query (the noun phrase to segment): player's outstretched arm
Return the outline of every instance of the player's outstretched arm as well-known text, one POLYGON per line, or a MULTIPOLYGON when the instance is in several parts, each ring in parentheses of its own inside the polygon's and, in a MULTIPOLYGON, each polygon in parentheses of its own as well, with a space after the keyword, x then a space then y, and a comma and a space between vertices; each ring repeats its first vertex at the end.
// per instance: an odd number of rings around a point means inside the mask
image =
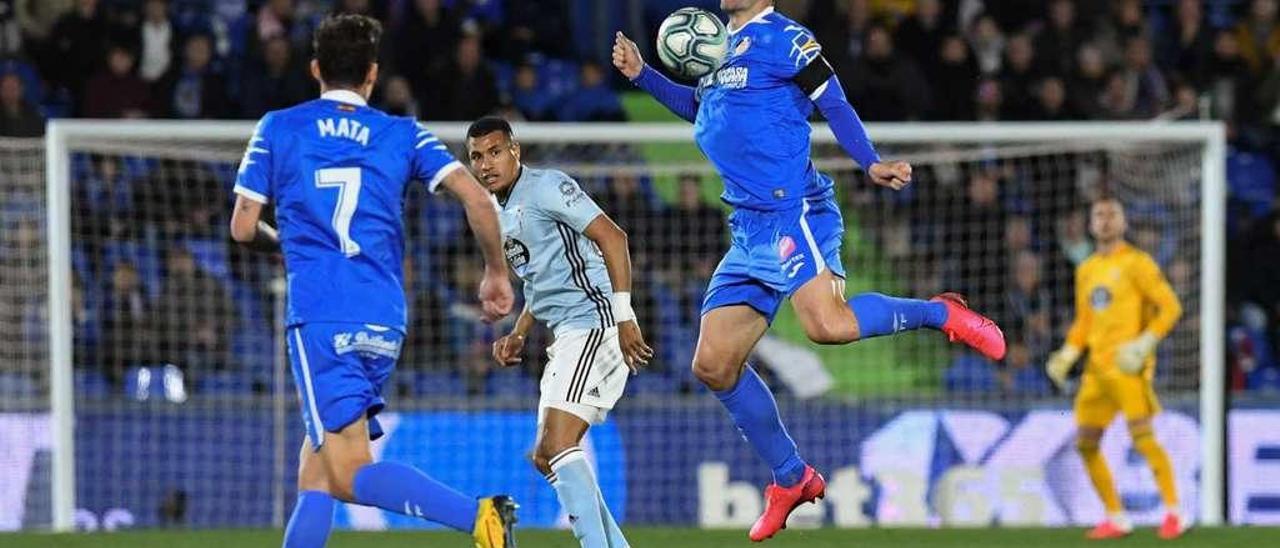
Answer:
POLYGON ((1156 263, 1148 256, 1144 256, 1133 265, 1134 286, 1138 288, 1145 300, 1156 305, 1157 313, 1138 337, 1117 347, 1117 365, 1121 370, 1131 374, 1139 374, 1158 344, 1174 326, 1182 314, 1182 304, 1156 263))
POLYGON ((621 32, 616 32, 612 54, 613 65, 634 84, 651 95, 679 117, 691 123, 695 121, 697 110, 697 98, 694 88, 675 83, 644 63, 637 46, 621 32))
POLYGON ((1051 354, 1046 362, 1046 373, 1055 384, 1061 389, 1065 387, 1068 376, 1072 368, 1083 352, 1087 339, 1087 333, 1091 326, 1092 317, 1087 292, 1082 281, 1082 274, 1078 269, 1075 275, 1075 315, 1068 331, 1064 345, 1058 350, 1051 354))
POLYGON ((792 79, 807 95, 827 120, 831 130, 844 150, 865 170, 873 183, 897 190, 901 189, 911 182, 912 170, 910 164, 900 161, 882 161, 870 139, 861 120, 847 98, 838 78, 829 64, 819 53, 806 64, 792 79))
POLYGON ((458 168, 453 170, 441 183, 462 202, 471 230, 480 246, 485 264, 485 271, 479 289, 479 295, 485 320, 489 322, 495 321, 509 314, 513 306, 514 298, 502 249, 500 231, 496 208, 492 197, 465 168, 458 168))
POLYGON ((639 366, 647 364, 653 355, 653 349, 645 342, 631 305, 631 265, 627 234, 606 215, 602 213, 594 218, 583 231, 585 236, 594 242, 601 251, 613 290, 612 308, 615 320, 618 326, 620 348, 628 365, 634 370, 639 366))
POLYGON ((238 196, 234 207, 230 226, 232 239, 255 251, 270 253, 279 252, 280 246, 277 231, 261 219, 263 204, 242 196, 238 196))

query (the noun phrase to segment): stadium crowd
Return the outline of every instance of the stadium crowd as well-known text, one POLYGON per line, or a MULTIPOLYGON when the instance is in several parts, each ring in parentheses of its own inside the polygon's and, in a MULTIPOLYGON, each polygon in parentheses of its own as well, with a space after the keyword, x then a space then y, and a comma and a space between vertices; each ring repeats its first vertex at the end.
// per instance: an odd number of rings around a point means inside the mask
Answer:
MULTIPOLYGON (((867 121, 914 121, 1222 119, 1231 138, 1228 312, 1233 388, 1280 387, 1280 368, 1272 352, 1280 337, 1280 225, 1274 165, 1280 155, 1280 7, 1279 0, 1050 0, 1039 2, 988 0, 780 0, 778 8, 812 27, 860 115, 867 121)), ((665 13, 689 3, 714 9, 717 2, 657 0, 615 3, 580 0, 0 0, 0 136, 40 136, 46 117, 248 119, 313 97, 317 90, 306 70, 310 31, 319 19, 332 12, 370 13, 386 24, 375 107, 432 121, 469 120, 491 112, 536 121, 620 121, 628 118, 620 96, 630 88, 605 62, 613 28, 650 36, 665 13)), ((225 242, 227 188, 234 165, 85 155, 74 164, 77 351, 86 390, 115 391, 140 364, 177 363, 202 390, 245 391, 265 381, 250 362, 272 355, 270 265, 225 242)), ((1067 183, 1026 190, 1017 184, 1016 165, 965 164, 959 189, 929 199, 928 175, 917 192, 893 199, 867 190, 845 197, 864 225, 896 222, 878 206, 888 199, 910 219, 905 242, 895 242, 892 228, 873 232, 891 260, 923 262, 911 281, 919 292, 982 278, 987 285, 962 288, 1006 323, 1012 350, 1000 367, 964 355, 954 359, 943 380, 948 389, 964 392, 1048 393, 1040 362, 1061 339, 1072 269, 1091 249, 1081 208, 1090 196, 1067 183)), ((635 377, 635 391, 680 392, 696 387, 687 370, 702 288, 725 244, 722 210, 705 200, 696 174, 680 178, 674 200, 661 199, 649 178, 623 169, 582 183, 634 238, 639 317, 647 320, 661 355, 655 374, 635 377)), ((478 262, 468 261, 460 209, 444 200, 408 197, 410 241, 423 242, 406 265, 406 283, 414 295, 402 387, 411 394, 533 394, 541 358, 526 359, 527 375, 492 375, 487 346, 495 335, 468 306, 478 262)), ((530 161, 634 165, 641 154, 625 147, 532 148, 530 161)), ((1166 251, 1157 255, 1180 294, 1194 293, 1194 269, 1157 230, 1139 230, 1134 239, 1166 251)), ((28 309, 8 302, 1 324, 22 326, 25 335, 39 332, 28 309)), ((28 245, 38 227, 27 230, 6 230, 5 247, 28 245)), ((1035 181, 1074 180, 1076 167, 1035 181)))

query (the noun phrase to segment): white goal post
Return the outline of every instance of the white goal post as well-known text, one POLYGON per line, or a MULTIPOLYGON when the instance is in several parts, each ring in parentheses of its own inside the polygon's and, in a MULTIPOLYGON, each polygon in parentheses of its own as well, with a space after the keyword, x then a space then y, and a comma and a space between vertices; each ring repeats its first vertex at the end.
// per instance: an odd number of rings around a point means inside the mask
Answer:
MULTIPOLYGON (((1199 498, 1199 523, 1210 526, 1223 524, 1226 407, 1224 349, 1226 194, 1226 142, 1224 126, 1217 122, 1178 122, 1174 123, 1112 122, 1104 123, 894 123, 869 125, 868 130, 877 144, 1011 144, 1024 143, 1101 146, 1107 143, 1156 142, 1200 147, 1200 221, 1199 408, 1201 468, 1199 498)), ((72 219, 71 201, 72 155, 85 142, 103 143, 137 141, 178 146, 187 141, 245 142, 254 128, 252 121, 138 121, 56 120, 49 122, 46 135, 48 290, 49 296, 48 329, 52 446, 52 526, 57 532, 74 530, 76 509, 75 382, 73 366, 72 267, 72 219)), ((524 143, 618 142, 637 143, 690 143, 693 137, 689 126, 682 124, 555 124, 527 123, 516 125, 517 137, 524 143)), ((456 144, 465 138, 466 124, 432 122, 431 129, 443 140, 456 144)), ((836 142, 824 125, 815 126, 814 142, 828 144, 836 142)), ((103 454, 91 458, 111 458, 103 454)))

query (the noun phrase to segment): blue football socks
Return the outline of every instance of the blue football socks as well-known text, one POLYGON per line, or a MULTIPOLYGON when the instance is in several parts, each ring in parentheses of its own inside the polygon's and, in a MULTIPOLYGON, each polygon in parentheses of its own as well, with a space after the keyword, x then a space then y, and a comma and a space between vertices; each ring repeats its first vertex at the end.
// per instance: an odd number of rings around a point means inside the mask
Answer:
POLYGON ((357 503, 407 515, 427 519, 466 533, 472 532, 479 503, 478 499, 467 496, 441 483, 413 467, 395 462, 379 462, 364 465, 355 474, 353 489, 357 503))
POLYGON ((782 423, 776 403, 768 387, 749 364, 744 367, 742 376, 733 388, 716 393, 745 439, 750 443, 756 452, 772 468, 774 480, 779 486, 788 487, 800 482, 807 464, 799 457, 797 447, 782 423))
POLYGON ((333 520, 334 500, 328 493, 317 491, 302 491, 298 495, 295 507, 286 527, 282 547, 287 548, 320 548, 324 547, 330 532, 333 520))
POLYGON ((948 318, 948 311, 943 303, 914 299, 890 297, 879 293, 861 293, 849 299, 848 303, 858 322, 860 339, 864 339, 918 329, 925 326, 939 330, 948 318))

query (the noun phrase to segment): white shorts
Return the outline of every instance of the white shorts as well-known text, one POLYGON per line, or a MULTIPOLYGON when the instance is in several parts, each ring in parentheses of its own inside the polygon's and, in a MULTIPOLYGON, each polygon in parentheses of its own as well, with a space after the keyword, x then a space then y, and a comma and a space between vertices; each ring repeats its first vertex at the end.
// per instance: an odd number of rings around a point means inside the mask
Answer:
POLYGON ((619 347, 617 327, 604 329, 571 329, 558 333, 554 342, 547 350, 548 362, 540 382, 539 423, 544 419, 547 407, 555 408, 577 416, 592 425, 601 423, 623 393, 629 375, 629 371, 619 347))

